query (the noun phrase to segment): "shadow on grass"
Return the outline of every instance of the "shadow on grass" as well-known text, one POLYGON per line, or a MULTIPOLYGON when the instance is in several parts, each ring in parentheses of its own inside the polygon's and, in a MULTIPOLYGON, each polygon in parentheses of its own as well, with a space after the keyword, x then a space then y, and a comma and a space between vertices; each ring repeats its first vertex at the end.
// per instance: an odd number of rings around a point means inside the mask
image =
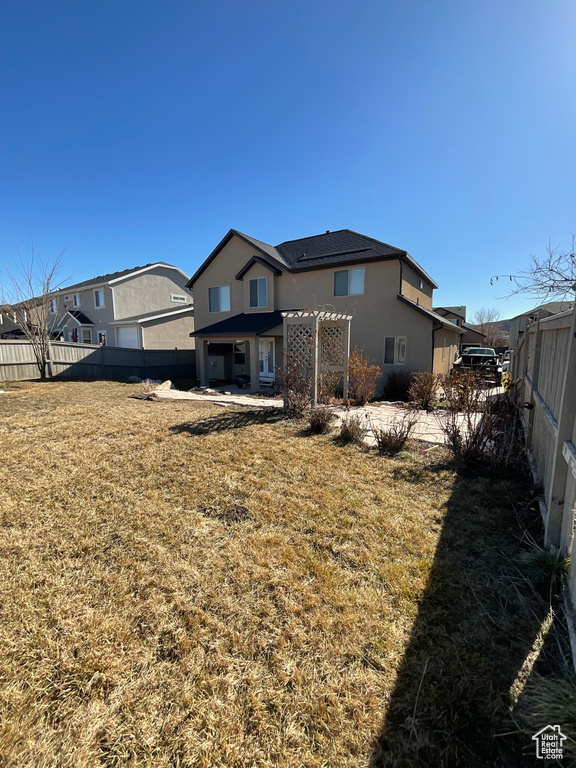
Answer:
POLYGON ((234 431, 255 425, 274 424, 287 419, 281 408, 263 408, 262 409, 235 411, 228 411, 196 421, 173 426, 169 430, 175 434, 185 433, 196 436, 204 435, 216 432, 234 431))
POLYGON ((463 766, 467 768, 529 766, 534 743, 524 734, 519 734, 510 714, 512 701, 511 690, 548 614, 549 605, 531 584, 521 568, 522 530, 518 515, 532 519, 533 510, 517 513, 516 508, 523 505, 525 511, 528 485, 523 479, 498 480, 458 475, 447 508, 442 530, 430 576, 387 709, 381 732, 376 741, 369 764, 372 768, 406 766, 424 768, 463 766))

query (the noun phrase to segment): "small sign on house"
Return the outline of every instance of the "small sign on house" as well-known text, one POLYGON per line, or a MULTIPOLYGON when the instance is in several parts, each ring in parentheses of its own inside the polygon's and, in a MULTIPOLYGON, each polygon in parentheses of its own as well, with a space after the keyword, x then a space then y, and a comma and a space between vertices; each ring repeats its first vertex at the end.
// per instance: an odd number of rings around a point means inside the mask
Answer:
POLYGON ((535 734, 532 738, 536 743, 536 758, 546 760, 553 760, 562 759, 563 755, 563 743, 567 738, 561 731, 559 725, 547 725, 535 734))

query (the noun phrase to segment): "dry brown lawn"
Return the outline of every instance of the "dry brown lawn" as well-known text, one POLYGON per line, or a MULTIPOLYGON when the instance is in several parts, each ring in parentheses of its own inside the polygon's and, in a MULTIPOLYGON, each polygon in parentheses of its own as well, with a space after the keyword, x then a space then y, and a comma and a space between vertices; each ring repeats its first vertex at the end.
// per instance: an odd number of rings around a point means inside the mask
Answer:
MULTIPOLYGON (((4 766, 170 766, 284 768, 363 766, 369 763, 425 593, 456 479, 453 469, 433 466, 423 453, 405 453, 393 460, 350 446, 340 447, 328 436, 305 436, 300 425, 279 418, 236 412, 197 402, 150 402, 129 398, 137 386, 117 383, 52 382, 18 384, 10 394, 0 395, 0 763, 4 766)), ((479 480, 488 496, 486 509, 495 507, 489 484, 479 480)))

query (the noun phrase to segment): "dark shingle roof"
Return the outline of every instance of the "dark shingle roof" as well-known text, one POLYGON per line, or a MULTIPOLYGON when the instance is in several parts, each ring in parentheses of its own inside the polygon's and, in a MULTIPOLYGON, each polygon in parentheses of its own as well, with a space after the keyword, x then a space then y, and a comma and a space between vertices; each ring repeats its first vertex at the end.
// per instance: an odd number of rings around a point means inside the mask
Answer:
POLYGON ((68 309, 67 313, 77 320, 78 323, 82 325, 93 325, 92 321, 82 312, 78 310, 68 309))
POLYGON ((234 235, 255 246, 261 253, 282 266, 286 266, 292 273, 340 266, 345 267, 349 265, 400 258, 411 266, 415 271, 435 288, 439 287, 414 259, 405 251, 372 238, 347 229, 284 242, 274 247, 250 237, 232 228, 187 283, 189 289, 207 267, 234 235))
POLYGON ((197 330, 190 335, 195 336, 238 336, 242 335, 257 336, 274 327, 283 323, 282 312, 278 310, 277 311, 262 313, 242 313, 197 330))
POLYGON ((433 310, 426 308, 410 299, 398 294, 397 299, 429 319, 433 322, 461 334, 464 334, 464 329, 452 323, 442 316, 438 314, 433 310))

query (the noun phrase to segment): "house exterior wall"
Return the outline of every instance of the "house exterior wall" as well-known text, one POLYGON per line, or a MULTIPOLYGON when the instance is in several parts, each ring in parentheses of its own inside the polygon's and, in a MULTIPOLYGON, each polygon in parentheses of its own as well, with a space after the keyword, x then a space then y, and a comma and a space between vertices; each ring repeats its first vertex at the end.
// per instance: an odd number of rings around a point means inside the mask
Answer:
POLYGON ((424 279, 411 267, 408 264, 402 263, 402 283, 401 294, 424 307, 428 309, 432 309, 433 297, 433 287, 424 279), (419 287, 422 283, 422 288, 419 287))
POLYGON ((0 312, 0 335, 11 332, 11 331, 18 330, 18 327, 7 314, 0 312))
POLYGON ((159 267, 153 270, 124 279, 117 284, 113 284, 114 296, 115 319, 119 320, 125 317, 132 317, 139 314, 172 307, 176 308, 179 304, 170 302, 170 294, 184 295, 188 303, 192 303, 192 294, 185 286, 188 279, 176 270, 159 267))
POLYGON ((457 357, 460 343, 460 333, 456 331, 451 331, 451 328, 443 327, 434 333, 434 349, 433 372, 439 374, 448 374, 455 359, 457 357))
POLYGON ((192 312, 178 315, 172 318, 165 318, 141 323, 142 329, 143 349, 189 349, 194 348, 195 344, 194 338, 190 338, 190 333, 194 331, 194 318, 192 312))
MULTIPOLYGON (((433 362, 432 320, 397 300, 400 284, 400 263, 397 259, 354 265, 365 268, 364 294, 359 296, 333 296, 334 272, 344 267, 333 267, 296 273, 284 271, 281 276, 274 276, 271 271, 260 265, 253 265, 241 282, 234 277, 257 252, 252 246, 234 235, 194 282, 195 322, 197 331, 234 315, 252 311, 249 306, 249 279, 256 277, 267 277, 269 296, 274 298, 274 303, 259 311, 309 309, 326 309, 354 315, 351 325, 351 350, 357 345, 376 364, 382 368, 383 376, 397 369, 417 371, 431 370, 433 362), (384 365, 385 337, 406 337, 406 361, 404 365, 384 365), (230 310, 225 312, 209 312, 208 288, 230 285, 230 310)), ((424 291, 418 288, 420 278, 415 271, 403 264, 403 284, 410 293, 410 298, 427 308, 432 307, 432 287, 424 280, 424 291)), ((282 357, 282 341, 280 337, 276 347, 276 363, 280 365, 282 357)), ((265 332, 264 336, 276 336, 274 331, 265 332)))

